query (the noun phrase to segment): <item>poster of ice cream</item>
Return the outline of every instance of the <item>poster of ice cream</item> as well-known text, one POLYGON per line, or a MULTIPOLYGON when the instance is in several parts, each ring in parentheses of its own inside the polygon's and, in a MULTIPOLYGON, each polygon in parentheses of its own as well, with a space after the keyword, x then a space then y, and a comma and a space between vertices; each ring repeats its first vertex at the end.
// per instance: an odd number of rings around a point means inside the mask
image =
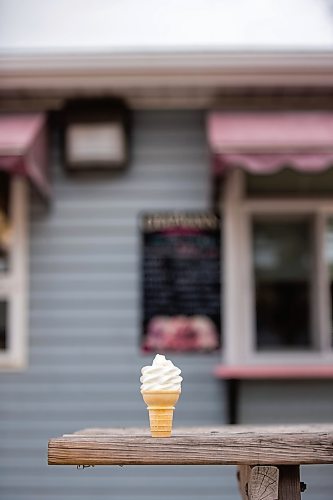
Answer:
POLYGON ((220 260, 220 222, 216 215, 209 213, 165 213, 161 214, 146 214, 141 219, 142 237, 142 349, 147 352, 208 352, 220 347, 221 316, 220 311, 220 279, 221 275, 220 260))

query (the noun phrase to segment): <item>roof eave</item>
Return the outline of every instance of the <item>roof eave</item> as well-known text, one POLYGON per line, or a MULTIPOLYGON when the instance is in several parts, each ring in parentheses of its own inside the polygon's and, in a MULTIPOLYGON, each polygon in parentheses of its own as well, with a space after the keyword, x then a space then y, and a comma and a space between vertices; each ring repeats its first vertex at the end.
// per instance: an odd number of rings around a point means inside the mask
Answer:
POLYGON ((0 54, 0 90, 9 89, 28 89, 39 88, 60 89, 74 86, 78 88, 94 88, 106 85, 115 85, 119 88, 133 86, 143 88, 150 88, 162 85, 168 87, 180 88, 186 86, 220 87, 233 85, 242 86, 254 85, 259 86, 282 85, 314 85, 325 86, 333 84, 333 52, 301 52, 205 52, 195 53, 191 52, 101 53, 35 54, 0 54))

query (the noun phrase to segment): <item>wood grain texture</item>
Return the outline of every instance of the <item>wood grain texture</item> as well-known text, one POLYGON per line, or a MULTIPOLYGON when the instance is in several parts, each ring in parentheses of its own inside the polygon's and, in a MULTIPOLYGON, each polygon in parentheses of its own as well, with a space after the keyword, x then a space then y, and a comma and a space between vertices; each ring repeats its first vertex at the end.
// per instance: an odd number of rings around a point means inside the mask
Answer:
POLYGON ((249 500, 278 500, 279 476, 279 469, 274 466, 252 466, 248 486, 248 496, 249 500))
POLYGON ((250 478, 251 471, 251 467, 247 465, 241 465, 243 466, 238 466, 237 477, 239 489, 242 499, 243 500, 247 500, 249 499, 248 494, 248 485, 250 478))
POLYGON ((301 500, 300 483, 300 466, 279 466, 279 491, 278 500, 301 500))
POLYGON ((240 493, 243 500, 278 500, 279 474, 279 469, 274 466, 253 466, 243 465, 238 467, 238 480, 240 493))
POLYGON ((156 439, 150 437, 148 430, 133 429, 129 431, 125 429, 89 429, 50 440, 48 448, 48 463, 54 465, 78 464, 91 465, 174 465, 273 465, 326 464, 333 463, 333 425, 298 426, 281 426, 253 427, 231 426, 212 428, 196 428, 175 430, 172 437, 156 439))

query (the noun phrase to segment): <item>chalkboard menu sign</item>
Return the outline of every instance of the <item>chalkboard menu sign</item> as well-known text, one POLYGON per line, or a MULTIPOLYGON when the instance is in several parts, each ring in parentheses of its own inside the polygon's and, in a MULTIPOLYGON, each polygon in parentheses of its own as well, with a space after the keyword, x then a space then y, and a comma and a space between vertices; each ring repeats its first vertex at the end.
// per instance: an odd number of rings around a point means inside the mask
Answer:
POLYGON ((220 226, 218 217, 210 213, 164 213, 144 215, 142 219, 143 256, 142 271, 143 293, 143 337, 142 346, 145 351, 209 351, 217 349, 220 345, 220 226))

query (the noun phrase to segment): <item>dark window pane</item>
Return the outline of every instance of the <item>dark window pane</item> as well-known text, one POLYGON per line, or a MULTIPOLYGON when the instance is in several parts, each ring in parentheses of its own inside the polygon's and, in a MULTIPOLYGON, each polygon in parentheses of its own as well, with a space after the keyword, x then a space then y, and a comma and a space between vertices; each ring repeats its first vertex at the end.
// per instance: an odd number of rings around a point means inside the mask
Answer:
POLYGON ((7 313, 8 309, 7 302, 3 301, 0 301, 0 350, 4 350, 8 347, 7 344, 8 339, 7 338, 7 313))
POLYGON ((8 258, 8 253, 10 242, 10 236, 9 213, 9 177, 6 173, 0 172, 0 272, 8 270, 9 259, 8 258))
POLYGON ((256 344, 258 349, 268 349, 302 347, 310 347, 310 310, 311 278, 311 224, 309 220, 300 219, 287 221, 256 219, 253 225, 253 242, 255 293, 256 332, 257 330, 256 344))
POLYGON ((320 173, 310 174, 297 172, 290 169, 285 169, 280 172, 274 174, 264 175, 260 175, 246 174, 246 190, 248 196, 258 197, 273 196, 312 197, 319 197, 332 196, 333 190, 333 168, 320 173))
POLYGON ((325 255, 327 263, 329 267, 329 281, 330 291, 331 313, 331 334, 332 346, 333 344, 333 217, 330 217, 327 222, 327 227, 325 245, 325 255))

